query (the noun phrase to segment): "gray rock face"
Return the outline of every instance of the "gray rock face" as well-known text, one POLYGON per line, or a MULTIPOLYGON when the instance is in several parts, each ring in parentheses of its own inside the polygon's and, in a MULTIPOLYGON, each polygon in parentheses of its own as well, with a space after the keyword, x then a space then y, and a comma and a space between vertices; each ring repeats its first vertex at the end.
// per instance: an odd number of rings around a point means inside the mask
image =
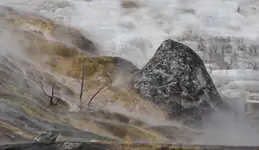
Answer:
POLYGON ((64 142, 63 146, 63 150, 71 150, 80 149, 78 148, 82 147, 83 143, 74 143, 68 142, 64 142))
POLYGON ((181 115, 192 116, 191 118, 200 116, 201 112, 211 110, 222 104, 223 102, 217 91, 213 82, 211 78, 207 72, 202 60, 193 50, 186 46, 182 44, 169 39, 163 42, 157 50, 153 57, 134 78, 133 85, 136 91, 141 95, 153 101, 168 110, 170 116, 177 116, 181 115))

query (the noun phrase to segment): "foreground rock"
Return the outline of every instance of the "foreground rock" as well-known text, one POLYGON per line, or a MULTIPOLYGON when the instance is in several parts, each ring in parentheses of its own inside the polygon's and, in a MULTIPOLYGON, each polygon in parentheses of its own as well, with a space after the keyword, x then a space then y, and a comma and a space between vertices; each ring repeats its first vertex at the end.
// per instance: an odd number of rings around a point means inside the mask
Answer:
POLYGON ((202 60, 193 50, 186 46, 180 43, 176 42, 172 40, 165 40, 160 46, 153 57, 144 67, 141 71, 134 79, 134 87, 137 91, 139 93, 145 97, 152 100, 156 103, 167 109, 168 109, 170 116, 176 116, 183 115, 200 118, 202 112, 211 110, 220 106, 223 102, 217 91, 213 82, 211 78, 207 72, 202 60))
POLYGON ((178 150, 193 150, 197 149, 204 150, 219 150, 217 149, 224 150, 239 150, 244 149, 249 150, 253 150, 258 148, 258 146, 234 146, 204 145, 182 145, 152 144, 126 144, 114 143, 90 142, 86 143, 76 142, 60 142, 51 144, 47 143, 41 143, 21 144, 8 145, 0 146, 0 150, 119 150, 123 149, 132 150, 140 150, 138 149, 145 150, 173 150, 171 149, 178 150))
POLYGON ((34 139, 35 142, 42 142, 51 143, 49 144, 55 143, 56 140, 59 134, 58 132, 52 132, 54 131, 51 132, 43 133, 36 137, 34 139))

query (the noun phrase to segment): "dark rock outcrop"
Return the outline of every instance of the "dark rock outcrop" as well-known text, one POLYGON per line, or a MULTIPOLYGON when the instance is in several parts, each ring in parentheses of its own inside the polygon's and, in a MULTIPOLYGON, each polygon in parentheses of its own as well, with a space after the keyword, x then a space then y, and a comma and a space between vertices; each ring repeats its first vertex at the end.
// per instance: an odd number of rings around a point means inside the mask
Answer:
POLYGON ((144 97, 150 99, 156 103, 164 108, 168 109, 169 115, 174 117, 183 115, 192 118, 198 117, 200 119, 201 114, 208 111, 213 110, 213 108, 218 108, 223 102, 211 78, 207 72, 202 60, 193 50, 186 46, 182 44, 175 41, 169 39, 163 42, 157 50, 153 57, 134 78, 133 86, 138 93, 144 97))
POLYGON ((52 131, 53 132, 42 133, 38 136, 34 138, 34 141, 37 142, 42 142, 51 143, 55 143, 56 140, 59 134, 60 133, 56 132, 52 131))

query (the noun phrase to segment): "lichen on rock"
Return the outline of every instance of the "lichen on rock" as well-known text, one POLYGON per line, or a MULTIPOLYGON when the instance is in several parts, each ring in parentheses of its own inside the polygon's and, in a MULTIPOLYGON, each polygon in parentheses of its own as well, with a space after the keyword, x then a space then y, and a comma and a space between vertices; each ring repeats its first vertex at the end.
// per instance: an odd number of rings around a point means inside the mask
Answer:
POLYGON ((194 116, 198 117, 202 116, 202 112, 205 111, 212 110, 223 104, 223 102, 211 78, 207 72, 202 60, 193 50, 186 46, 170 39, 163 42, 157 50, 153 57, 150 60, 142 69, 138 75, 134 79, 133 86, 138 93, 143 96, 153 101, 164 108, 166 108, 171 116, 183 116, 181 115, 191 116, 190 118, 194 119, 194 116))

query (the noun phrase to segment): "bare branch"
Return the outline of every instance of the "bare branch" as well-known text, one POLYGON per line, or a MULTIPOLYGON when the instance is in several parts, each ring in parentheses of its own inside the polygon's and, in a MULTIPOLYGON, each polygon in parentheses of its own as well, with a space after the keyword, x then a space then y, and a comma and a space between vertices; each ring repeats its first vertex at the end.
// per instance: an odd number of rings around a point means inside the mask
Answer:
POLYGON ((54 92, 55 88, 55 85, 57 82, 59 78, 59 75, 58 77, 52 85, 52 93, 50 103, 50 105, 56 105, 57 103, 56 104, 52 101, 54 101, 54 94, 55 90, 54 92))
POLYGON ((43 93, 46 95, 50 98, 52 97, 46 93, 43 86, 42 82, 40 82, 43 93))
POLYGON ((85 63, 83 60, 82 71, 81 83, 80 94, 79 98, 80 100, 80 110, 82 107, 82 100, 83 92, 85 91, 84 88, 84 84, 85 70, 85 63))
POLYGON ((55 103, 54 102, 54 98, 55 98, 54 94, 55 90, 55 86, 59 78, 59 75, 58 77, 54 82, 52 85, 52 91, 51 96, 47 94, 45 90, 44 89, 42 82, 40 82, 42 90, 43 90, 44 94, 48 96, 50 98, 50 102, 49 106, 53 105, 57 105, 58 103, 59 102, 55 103))
POLYGON ((88 103, 88 109, 89 109, 91 102, 94 98, 100 91, 106 87, 107 86, 104 86, 102 87, 93 95, 88 103))
POLYGON ((58 103, 59 102, 55 103, 54 102, 54 97, 55 99, 54 94, 55 90, 54 92, 55 88, 55 85, 57 82, 59 78, 59 75, 58 77, 52 85, 52 94, 50 102, 50 105, 49 106, 53 105, 57 105, 58 103))

